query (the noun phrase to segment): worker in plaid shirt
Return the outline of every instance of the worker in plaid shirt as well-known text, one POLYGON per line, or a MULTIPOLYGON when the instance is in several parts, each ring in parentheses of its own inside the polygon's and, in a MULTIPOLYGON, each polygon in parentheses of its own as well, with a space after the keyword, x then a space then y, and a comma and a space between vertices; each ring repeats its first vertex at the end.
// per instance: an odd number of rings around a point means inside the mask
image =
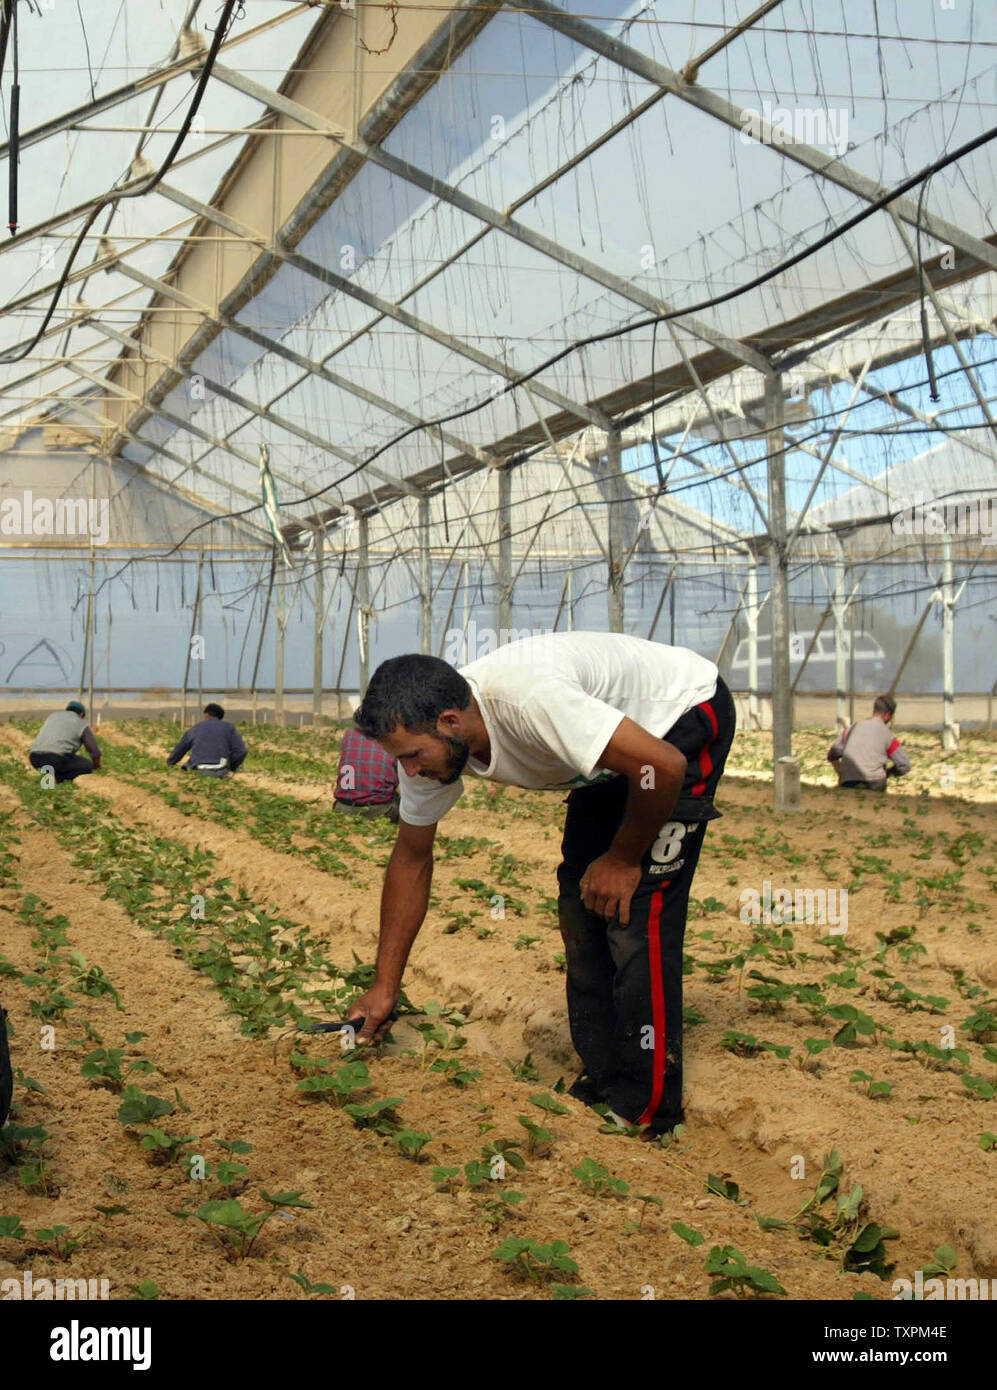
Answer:
POLYGON ((353 729, 348 729, 343 736, 335 793, 335 806, 339 810, 371 817, 385 816, 394 823, 398 821, 399 799, 397 764, 395 758, 388 754, 378 742, 353 729))

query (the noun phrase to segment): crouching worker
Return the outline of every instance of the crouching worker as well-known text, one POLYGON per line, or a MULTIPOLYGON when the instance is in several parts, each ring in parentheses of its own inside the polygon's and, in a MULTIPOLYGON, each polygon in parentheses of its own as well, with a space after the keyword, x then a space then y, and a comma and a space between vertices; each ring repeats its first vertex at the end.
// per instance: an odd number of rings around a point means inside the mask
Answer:
POLYGON ((70 701, 64 710, 55 712, 47 717, 31 747, 28 755, 31 765, 42 772, 50 768, 57 783, 62 783, 90 773, 100 768, 102 755, 92 731, 86 722, 86 709, 80 701, 70 701), (91 757, 83 756, 78 752, 82 744, 91 757))
POLYGON ((459 670, 429 655, 407 655, 388 660, 377 669, 355 715, 356 725, 398 759, 401 802, 398 835, 384 881, 375 980, 348 1015, 366 1020, 359 1037, 364 1044, 383 1035, 398 997, 407 958, 428 910, 437 824, 461 798, 464 771, 500 783, 555 792, 552 816, 567 799, 559 883, 558 915, 566 953, 567 1005, 571 1036, 584 1068, 570 1093, 585 1103, 604 1106, 621 1121, 665 1134, 682 1120, 683 942, 690 891, 708 823, 719 815, 713 801, 735 728, 734 703, 714 664, 691 651, 620 634, 575 632, 535 636, 500 648, 459 670))
POLYGON ((187 752, 191 755, 184 769, 220 779, 239 769, 247 754, 246 744, 233 724, 224 718, 225 710, 217 703, 208 703, 204 709, 205 718, 184 734, 167 759, 168 765, 176 765, 187 752))
POLYGON ((385 817, 392 822, 398 822, 399 808, 398 774, 396 760, 382 748, 379 743, 356 730, 346 730, 342 741, 337 779, 334 795, 336 810, 368 817, 385 817))
POLYGON ((872 717, 843 730, 828 752, 828 760, 835 766, 841 788, 886 790, 888 776, 903 776, 911 771, 911 760, 889 726, 897 706, 891 695, 880 695, 874 701, 872 717))

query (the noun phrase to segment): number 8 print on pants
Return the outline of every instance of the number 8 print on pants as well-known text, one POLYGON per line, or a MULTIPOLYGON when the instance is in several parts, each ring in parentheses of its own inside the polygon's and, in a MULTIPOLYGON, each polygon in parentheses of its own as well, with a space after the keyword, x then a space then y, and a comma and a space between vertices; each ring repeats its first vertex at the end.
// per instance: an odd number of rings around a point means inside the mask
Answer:
POLYGON ((682 975, 684 934, 690 893, 708 821, 719 816, 712 802, 734 732, 734 703, 722 681, 712 699, 683 716, 663 738, 683 752, 689 766, 672 818, 662 827, 642 862, 642 878, 630 904, 630 921, 626 927, 588 911, 582 903, 579 882, 590 862, 608 850, 626 809, 628 781, 620 776, 570 793, 559 878, 559 915, 566 956, 568 1009, 572 1038, 592 1090, 628 1122, 650 1125, 656 1132, 667 1132, 682 1120, 682 975))

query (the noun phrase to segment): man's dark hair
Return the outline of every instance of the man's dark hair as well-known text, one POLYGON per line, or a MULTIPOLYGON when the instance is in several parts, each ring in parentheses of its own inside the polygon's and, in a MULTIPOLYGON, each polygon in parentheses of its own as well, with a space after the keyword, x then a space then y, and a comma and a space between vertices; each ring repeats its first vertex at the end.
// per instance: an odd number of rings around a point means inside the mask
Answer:
POLYGON ((439 715, 448 708, 467 709, 471 700, 471 687, 457 670, 442 659, 423 654, 408 654, 387 660, 377 668, 354 715, 355 727, 370 738, 382 739, 400 725, 414 732, 434 731, 439 715))
POLYGON ((896 701, 890 694, 883 694, 876 697, 873 707, 873 711, 875 715, 882 714, 888 714, 892 717, 896 709, 896 701))
POLYGON ((220 720, 224 719, 225 711, 219 704, 211 702, 204 707, 203 713, 214 717, 220 720))

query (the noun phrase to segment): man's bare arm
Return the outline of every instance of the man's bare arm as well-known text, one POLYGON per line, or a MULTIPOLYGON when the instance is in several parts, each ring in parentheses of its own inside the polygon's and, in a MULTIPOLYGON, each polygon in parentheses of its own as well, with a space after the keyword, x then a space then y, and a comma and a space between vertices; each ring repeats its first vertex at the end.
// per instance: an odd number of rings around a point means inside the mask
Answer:
POLYGON ((609 850, 590 865, 581 881, 582 897, 586 907, 604 917, 618 917, 623 925, 628 925, 630 900, 640 880, 641 861, 677 803, 688 763, 678 749, 653 735, 628 718, 623 718, 597 764, 627 777, 629 790, 625 814, 609 850))
POLYGON ((388 864, 382 891, 379 940, 374 985, 350 1007, 349 1017, 365 1017, 365 1025, 359 1036, 361 1042, 373 1041, 387 1031, 386 1020, 396 1004, 404 971, 412 945, 423 923, 428 907, 433 865, 432 849, 437 825, 415 826, 399 820, 398 836, 388 864))

